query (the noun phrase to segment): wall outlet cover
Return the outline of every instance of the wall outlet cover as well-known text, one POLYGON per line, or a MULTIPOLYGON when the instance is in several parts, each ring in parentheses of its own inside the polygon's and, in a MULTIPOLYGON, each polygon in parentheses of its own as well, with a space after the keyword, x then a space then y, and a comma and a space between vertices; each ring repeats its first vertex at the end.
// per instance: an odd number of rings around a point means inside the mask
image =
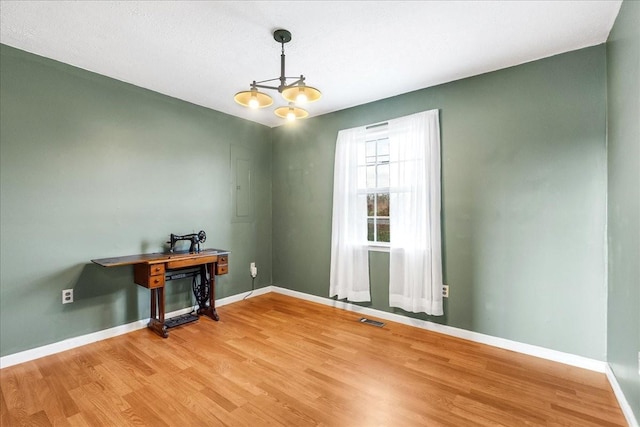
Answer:
POLYGON ((444 298, 448 298, 449 296, 449 285, 443 285, 442 292, 442 294, 444 298))
POLYGON ((62 291, 62 303, 64 304, 73 303, 74 299, 73 298, 73 289, 66 289, 62 291))

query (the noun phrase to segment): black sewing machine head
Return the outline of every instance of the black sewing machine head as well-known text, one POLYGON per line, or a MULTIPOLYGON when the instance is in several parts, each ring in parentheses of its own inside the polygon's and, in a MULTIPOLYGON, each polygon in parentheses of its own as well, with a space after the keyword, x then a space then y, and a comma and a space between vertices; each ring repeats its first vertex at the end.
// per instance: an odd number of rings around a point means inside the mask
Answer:
POLYGON ((204 243, 206 240, 206 233, 202 230, 196 234, 180 235, 170 234, 170 241, 166 242, 170 244, 170 252, 174 252, 176 242, 183 240, 189 241, 191 242, 189 252, 200 252, 200 243, 204 243))

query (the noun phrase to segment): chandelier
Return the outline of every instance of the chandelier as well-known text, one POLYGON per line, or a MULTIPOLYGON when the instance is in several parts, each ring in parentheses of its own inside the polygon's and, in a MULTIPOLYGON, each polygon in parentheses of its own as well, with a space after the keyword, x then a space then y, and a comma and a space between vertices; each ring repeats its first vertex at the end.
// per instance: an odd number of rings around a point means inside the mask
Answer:
POLYGON ((254 109, 267 107, 273 104, 273 99, 268 94, 258 91, 258 89, 265 89, 276 90, 281 93, 284 99, 289 102, 287 106, 277 108, 273 111, 277 116, 292 121, 298 119, 306 118, 309 114, 305 109, 297 107, 296 104, 302 104, 318 100, 321 96, 321 92, 317 89, 306 85, 304 76, 296 77, 285 77, 285 61, 284 44, 292 40, 291 33, 284 29, 279 29, 273 32, 273 39, 282 45, 281 55, 281 64, 280 77, 256 82, 255 79, 250 85, 250 91, 242 91, 235 94, 234 99, 240 105, 254 109), (280 84, 277 86, 265 85, 265 83, 273 82, 279 80, 280 84), (293 82, 287 85, 287 79, 297 79, 293 82))

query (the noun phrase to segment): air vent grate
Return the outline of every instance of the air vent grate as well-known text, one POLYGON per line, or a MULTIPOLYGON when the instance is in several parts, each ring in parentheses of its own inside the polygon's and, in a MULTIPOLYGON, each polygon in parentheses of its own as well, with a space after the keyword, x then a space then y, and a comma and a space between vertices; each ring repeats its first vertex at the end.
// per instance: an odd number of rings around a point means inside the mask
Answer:
POLYGON ((374 326, 378 327, 382 327, 386 324, 385 323, 369 319, 365 318, 361 318, 359 321, 362 323, 365 323, 374 326))

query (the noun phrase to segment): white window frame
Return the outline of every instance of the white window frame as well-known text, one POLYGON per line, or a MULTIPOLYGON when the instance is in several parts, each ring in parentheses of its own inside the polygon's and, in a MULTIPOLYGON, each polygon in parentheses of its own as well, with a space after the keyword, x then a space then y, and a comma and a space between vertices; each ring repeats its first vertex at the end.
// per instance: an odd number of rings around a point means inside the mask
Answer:
MULTIPOLYGON (((359 155, 359 167, 364 169, 361 175, 358 192, 365 195, 374 194, 374 197, 381 193, 391 194, 391 190, 390 186, 378 186, 370 187, 365 184, 367 183, 366 170, 367 166, 376 165, 376 174, 375 181, 378 182, 377 167, 381 165, 389 165, 389 170, 391 164, 390 160, 383 161, 379 162, 369 163, 367 161, 366 147, 368 143, 388 139, 388 132, 387 123, 381 123, 366 127, 366 135, 364 149, 359 155)), ((386 242, 375 240, 373 241, 368 241, 370 251, 386 252, 390 252, 390 242, 386 242)), ((379 218, 377 215, 377 209, 374 209, 374 216, 367 215, 367 224, 373 217, 375 225, 375 219, 379 218)), ((374 235, 377 235, 377 228, 374 224, 374 235)), ((390 223, 391 212, 389 212, 390 215, 386 217, 390 223)), ((378 153, 376 151, 376 161, 378 157, 378 153)))

